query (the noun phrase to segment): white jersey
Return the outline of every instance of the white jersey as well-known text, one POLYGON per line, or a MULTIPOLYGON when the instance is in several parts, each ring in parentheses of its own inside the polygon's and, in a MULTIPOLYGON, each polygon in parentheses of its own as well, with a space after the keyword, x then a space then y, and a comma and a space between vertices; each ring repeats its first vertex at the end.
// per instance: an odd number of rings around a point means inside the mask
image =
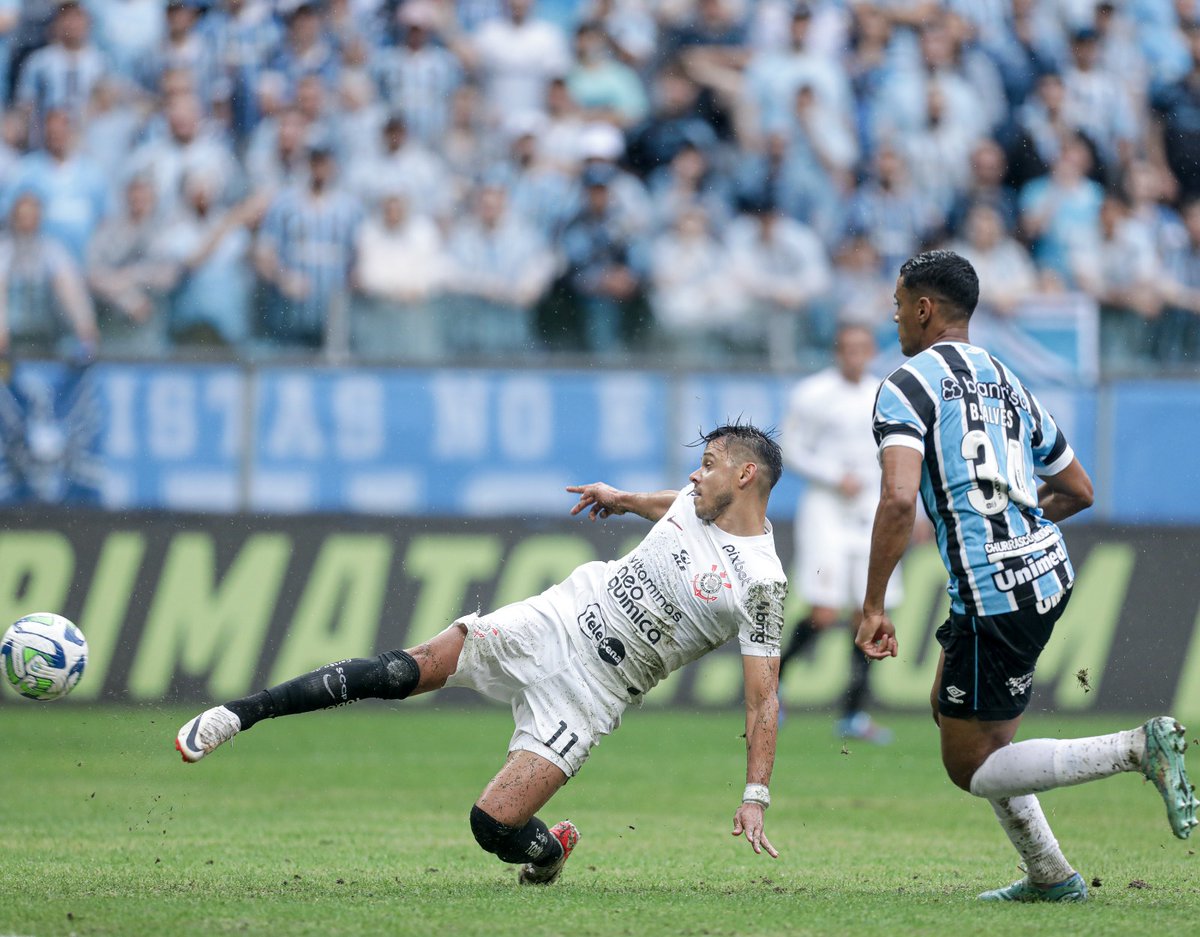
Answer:
POLYGON ((778 656, 787 584, 769 523, 761 536, 737 537, 697 518, 689 484, 637 547, 617 561, 583 563, 566 580, 527 602, 561 621, 583 653, 591 673, 603 683, 636 699, 672 672, 737 636, 743 656, 778 656))
POLYGON ((875 397, 880 381, 868 375, 856 383, 849 382, 836 368, 829 368, 799 382, 790 395, 782 441, 785 463, 808 482, 807 496, 834 498, 846 523, 870 527, 878 500, 880 472, 872 429, 875 397), (861 483, 860 493, 852 499, 845 499, 838 490, 839 483, 847 475, 856 476, 861 483))

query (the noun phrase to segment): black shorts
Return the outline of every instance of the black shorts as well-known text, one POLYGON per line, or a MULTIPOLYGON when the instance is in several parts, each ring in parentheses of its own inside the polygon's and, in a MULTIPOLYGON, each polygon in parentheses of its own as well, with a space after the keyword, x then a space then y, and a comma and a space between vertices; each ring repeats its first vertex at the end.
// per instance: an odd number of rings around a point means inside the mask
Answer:
POLYGON ((1031 699, 1035 663, 1067 605, 1072 591, 1068 588, 1052 607, 1042 610, 1035 606, 996 616, 972 616, 952 612, 935 634, 944 651, 944 666, 937 694, 938 712, 950 717, 1007 720, 1021 715, 1031 699))

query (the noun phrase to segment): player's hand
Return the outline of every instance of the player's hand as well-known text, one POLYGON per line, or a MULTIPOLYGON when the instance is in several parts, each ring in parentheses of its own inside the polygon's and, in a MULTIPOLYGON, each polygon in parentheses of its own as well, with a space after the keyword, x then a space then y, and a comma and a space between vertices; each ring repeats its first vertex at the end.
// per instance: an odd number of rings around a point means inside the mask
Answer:
POLYGON ((895 636, 895 628, 885 610, 884 611, 865 613, 855 637, 855 644, 870 659, 879 660, 897 655, 898 646, 895 636))
POLYGON ((735 814, 732 835, 736 837, 744 834, 756 854, 761 854, 764 850, 773 858, 778 858, 779 853, 770 843, 764 831, 764 808, 756 803, 742 803, 735 814))
POLYGON ((572 516, 587 510, 591 520, 603 519, 610 516, 626 514, 626 510, 620 503, 623 492, 604 483, 597 482, 585 485, 566 487, 566 491, 579 494, 579 501, 569 510, 572 516))

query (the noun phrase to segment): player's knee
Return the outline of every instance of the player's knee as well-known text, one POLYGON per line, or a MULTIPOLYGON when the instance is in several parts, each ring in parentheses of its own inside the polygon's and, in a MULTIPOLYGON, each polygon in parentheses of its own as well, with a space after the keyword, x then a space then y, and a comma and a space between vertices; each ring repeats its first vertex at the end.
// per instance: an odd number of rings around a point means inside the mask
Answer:
POLYGON ((414 657, 402 649, 384 651, 377 659, 382 666, 382 685, 380 697, 390 699, 405 699, 413 692, 420 680, 420 668, 414 657))
POLYGON ((497 821, 477 805, 473 805, 470 815, 470 823, 472 832, 478 844, 487 852, 498 855, 505 851, 505 847, 514 832, 512 828, 497 821))

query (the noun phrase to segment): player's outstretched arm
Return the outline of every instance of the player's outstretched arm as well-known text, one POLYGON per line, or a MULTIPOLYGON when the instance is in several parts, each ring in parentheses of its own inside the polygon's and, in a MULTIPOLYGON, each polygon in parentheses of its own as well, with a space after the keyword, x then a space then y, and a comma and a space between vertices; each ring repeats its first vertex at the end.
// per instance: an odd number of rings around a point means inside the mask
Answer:
POLYGON ((774 859, 779 855, 765 834, 764 813, 770 802, 768 787, 774 764, 778 723, 778 699, 779 657, 743 656, 746 707, 747 783, 742 803, 735 813, 732 836, 744 835, 755 852, 760 854, 764 851, 774 859))
POLYGON ((679 493, 673 489, 656 492, 626 492, 601 482, 566 487, 566 491, 579 494, 579 500, 570 510, 571 516, 586 511, 593 521, 611 516, 632 513, 652 521, 657 521, 664 515, 679 493))

